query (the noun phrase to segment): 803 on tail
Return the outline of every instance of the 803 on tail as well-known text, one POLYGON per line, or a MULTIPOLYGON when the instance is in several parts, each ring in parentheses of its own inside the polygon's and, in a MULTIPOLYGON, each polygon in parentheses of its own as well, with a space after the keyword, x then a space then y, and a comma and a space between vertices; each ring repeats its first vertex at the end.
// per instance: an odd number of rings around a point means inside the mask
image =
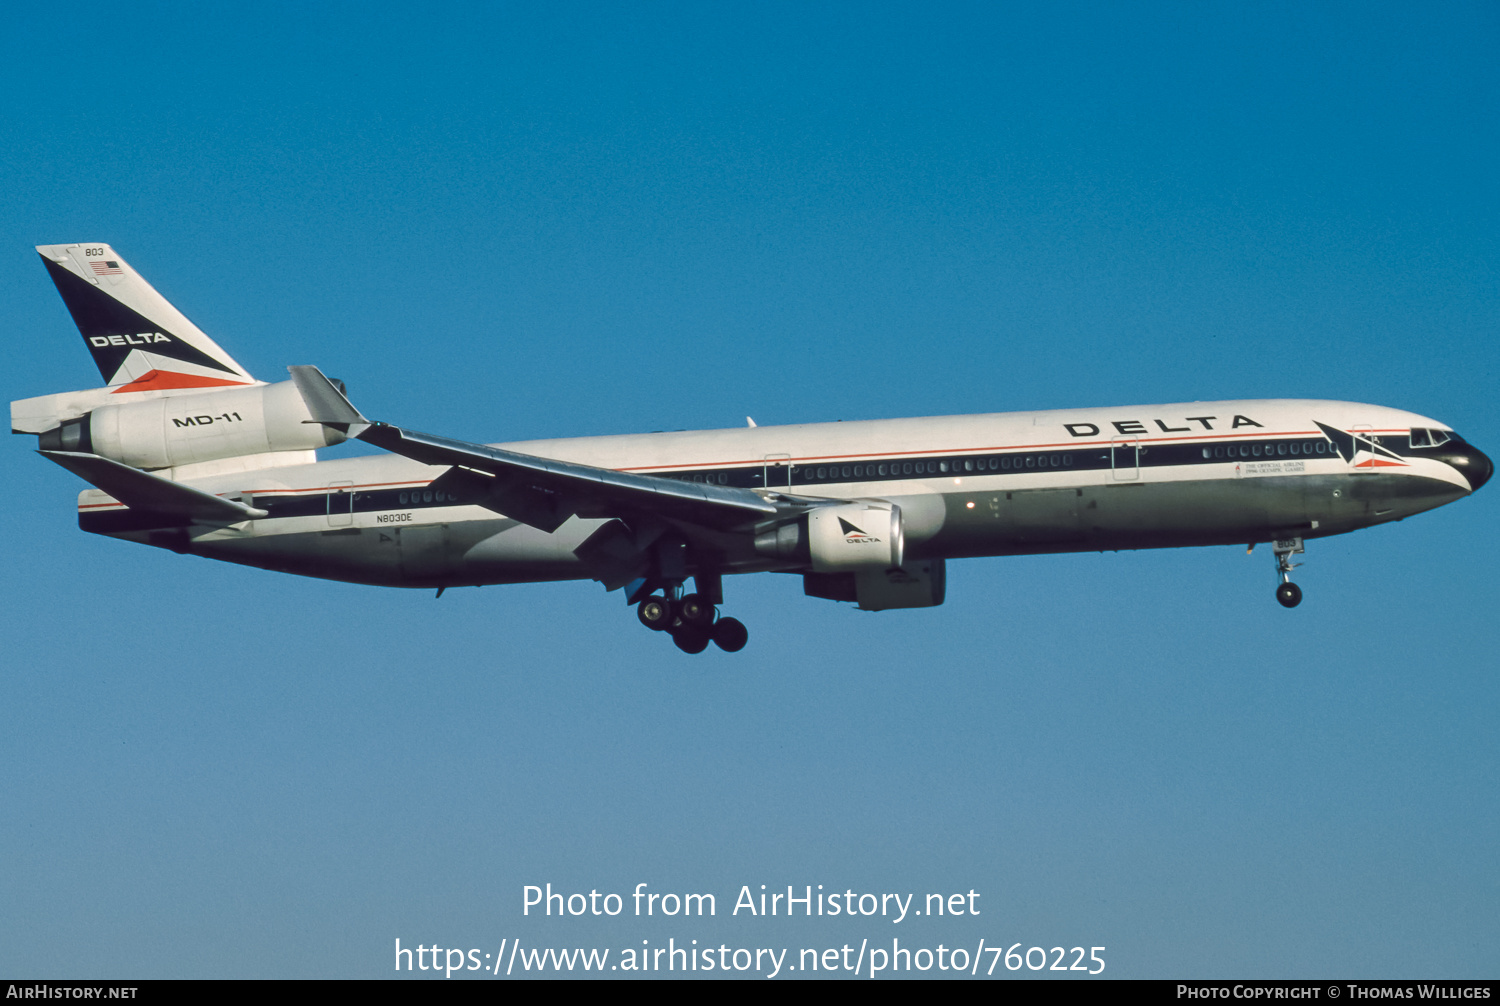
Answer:
POLYGON ((580 438, 482 446, 367 420, 317 367, 295 365, 282 383, 259 382, 155 291, 107 244, 39 246, 38 251, 106 381, 103 387, 12 402, 12 432, 38 435, 40 453, 91 483, 78 500, 80 527, 94 533, 277 571, 367 584, 425 588, 588 579, 620 592, 648 628, 663 631, 685 652, 743 648, 749 633, 737 619, 720 615, 725 574, 779 572, 801 575, 808 596, 853 602, 865 610, 937 606, 945 599, 945 560, 970 557, 1272 542, 1282 605, 1295 608, 1302 594, 1289 575, 1306 541, 1401 519, 1469 495, 1491 478, 1492 461, 1438 420, 1387 407, 1335 401, 1273 399, 1006 413, 580 438), (386 455, 321 461, 316 452, 354 437, 380 447, 386 455))

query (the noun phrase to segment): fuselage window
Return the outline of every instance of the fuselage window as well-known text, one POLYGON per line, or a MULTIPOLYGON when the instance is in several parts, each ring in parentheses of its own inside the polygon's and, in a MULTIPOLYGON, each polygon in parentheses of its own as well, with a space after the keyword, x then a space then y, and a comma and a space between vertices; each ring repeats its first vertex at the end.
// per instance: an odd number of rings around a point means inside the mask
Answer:
POLYGON ((409 500, 409 492, 401 492, 399 495, 399 501, 400 505, 407 505, 409 500))
POLYGON ((424 503, 428 503, 432 502, 432 492, 429 490, 427 490, 422 493, 423 501, 424 503))
POLYGON ((938 464, 940 472, 946 473, 949 469, 949 465, 947 461, 943 461, 938 464))
POLYGON ((880 464, 878 467, 878 473, 881 477, 887 475, 887 464, 880 464))
POLYGON ((1262 446, 1258 444, 1254 444, 1251 449, 1253 456, 1259 457, 1262 453, 1262 446))
POLYGON ((1207 459, 1211 457, 1211 449, 1205 446, 1202 450, 1202 454, 1203 458, 1207 459))
POLYGON ((1073 458, 1071 454, 1069 455, 1063 455, 1063 462, 1064 466, 1072 466, 1073 462, 1073 458))

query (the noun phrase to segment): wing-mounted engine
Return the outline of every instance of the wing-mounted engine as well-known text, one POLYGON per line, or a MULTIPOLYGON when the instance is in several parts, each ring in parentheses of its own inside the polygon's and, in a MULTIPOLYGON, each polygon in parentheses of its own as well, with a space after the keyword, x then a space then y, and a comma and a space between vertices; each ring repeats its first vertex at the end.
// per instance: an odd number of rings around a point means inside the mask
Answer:
POLYGON ((41 450, 91 453, 140 469, 161 469, 243 456, 315 449, 343 442, 345 435, 332 427, 315 422, 293 381, 178 395, 128 403, 103 405, 38 434, 41 450))
POLYGON ((788 522, 762 532, 755 537, 755 549, 761 554, 790 561, 804 563, 815 573, 835 573, 882 570, 901 566, 904 555, 904 537, 900 507, 887 502, 871 501, 818 506, 788 522))

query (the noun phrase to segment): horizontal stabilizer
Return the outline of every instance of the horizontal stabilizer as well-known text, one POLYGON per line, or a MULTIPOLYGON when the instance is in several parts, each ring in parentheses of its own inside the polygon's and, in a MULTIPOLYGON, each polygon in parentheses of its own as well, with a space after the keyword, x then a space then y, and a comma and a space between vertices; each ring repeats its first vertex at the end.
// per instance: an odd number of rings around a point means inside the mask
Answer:
POLYGON ((214 524, 230 524, 268 516, 268 512, 136 469, 115 461, 89 453, 44 450, 39 453, 94 485, 131 509, 187 517, 196 522, 214 524))

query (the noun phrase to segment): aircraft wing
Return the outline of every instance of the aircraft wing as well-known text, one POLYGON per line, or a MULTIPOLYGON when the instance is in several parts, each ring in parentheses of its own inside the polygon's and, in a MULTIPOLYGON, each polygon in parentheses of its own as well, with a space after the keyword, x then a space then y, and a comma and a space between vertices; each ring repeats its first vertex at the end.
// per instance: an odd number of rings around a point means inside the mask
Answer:
POLYGON ((197 523, 230 524, 267 516, 267 511, 196 489, 91 453, 43 450, 38 452, 102 490, 131 509, 187 518, 197 523))
POLYGON ((294 366, 289 369, 314 421, 337 428, 375 446, 425 464, 454 466, 434 484, 519 521, 550 533, 571 517, 626 517, 644 515, 724 530, 740 528, 806 507, 798 500, 780 506, 749 489, 684 482, 543 458, 412 431, 366 419, 315 366, 294 366))

